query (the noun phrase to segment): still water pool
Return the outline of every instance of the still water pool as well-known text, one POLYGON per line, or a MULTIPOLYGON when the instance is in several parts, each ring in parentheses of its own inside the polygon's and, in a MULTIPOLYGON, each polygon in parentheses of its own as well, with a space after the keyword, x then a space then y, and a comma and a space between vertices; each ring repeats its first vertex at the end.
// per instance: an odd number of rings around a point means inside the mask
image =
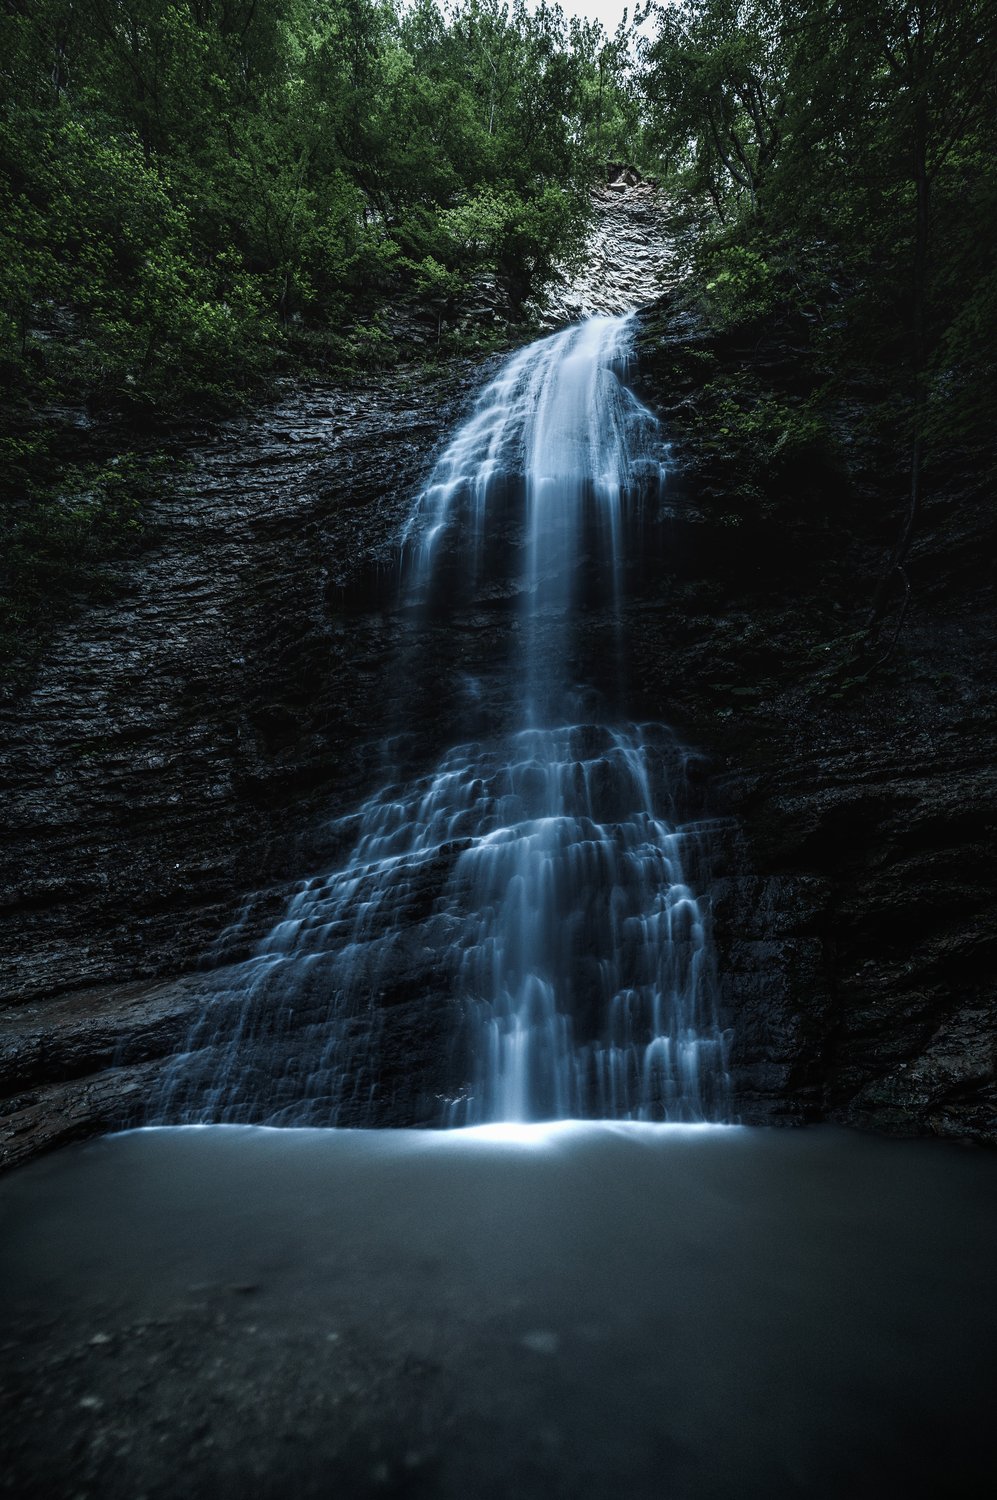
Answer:
POLYGON ((361 1132, 212 1127, 135 1132, 70 1149, 0 1183, 0 1267, 6 1312, 2 1362, 3 1494, 164 1500, 168 1497, 398 1496, 520 1500, 781 1500, 792 1497, 987 1495, 997 1463, 997 1157, 952 1145, 877 1140, 824 1128, 801 1132, 566 1123, 444 1132, 361 1132))

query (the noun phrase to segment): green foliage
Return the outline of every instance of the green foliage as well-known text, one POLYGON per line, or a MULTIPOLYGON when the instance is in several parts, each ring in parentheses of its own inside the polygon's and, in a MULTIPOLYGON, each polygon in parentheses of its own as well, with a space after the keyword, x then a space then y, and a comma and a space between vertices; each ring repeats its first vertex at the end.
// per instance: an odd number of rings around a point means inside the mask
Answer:
POLYGON ((916 509, 922 466, 968 460, 979 472, 995 471, 992 413, 997 405, 997 367, 993 347, 997 300, 992 231, 997 214, 997 90, 992 59, 997 33, 991 0, 943 0, 923 5, 891 0, 683 0, 660 11, 657 34, 644 55, 644 85, 651 139, 680 218, 697 230, 688 265, 704 312, 721 331, 750 327, 780 307, 832 383, 863 385, 870 429, 887 430, 894 446, 909 443, 911 505, 916 509))
POLYGON ((47 628, 81 600, 98 596, 110 586, 104 570, 108 561, 132 550, 142 536, 144 502, 158 483, 165 461, 159 454, 119 454, 99 463, 57 465, 58 488, 41 477, 54 463, 43 438, 5 440, 0 448, 9 484, 21 486, 16 499, 8 498, 3 514, 0 574, 0 683, 16 679, 18 668, 29 662, 47 628))
POLYGON ((726 522, 737 525, 746 512, 763 519, 774 513, 787 480, 817 465, 826 467, 830 439, 821 409, 820 391, 805 399, 770 390, 756 377, 745 373, 735 380, 729 376, 707 382, 701 389, 698 419, 704 456, 732 508, 726 522))
POLYGON ((41 440, 58 412, 73 409, 146 421, 236 402, 275 369, 298 361, 347 374, 393 358, 383 313, 389 306, 432 314, 438 349, 486 347, 495 337, 464 317, 485 282, 515 317, 549 284, 585 234, 590 181, 609 156, 630 152, 641 127, 625 28, 610 40, 598 25, 567 21, 558 7, 519 0, 60 0, 8 0, 0 14, 0 438, 11 461, 0 479, 0 518, 12 536, 6 568, 9 627, 60 594, 57 571, 110 546, 119 529, 107 477, 85 482, 41 440))
POLYGON ((682 0, 658 11, 658 35, 647 50, 645 83, 652 109, 650 136, 668 173, 681 173, 687 190, 708 196, 721 222, 744 213, 757 214, 783 140, 787 108, 786 17, 782 0, 682 0))
POLYGON ((394 4, 389 0, 113 0, 13 0, 0 17, 4 103, 0 112, 0 357, 8 389, 52 384, 90 400, 166 410, 249 387, 279 354, 289 328, 337 330, 384 301, 428 296, 454 306, 483 273, 495 277, 516 309, 541 292, 584 234, 589 182, 606 154, 626 150, 639 126, 625 31, 609 40, 598 26, 567 21, 557 7, 491 0, 394 4))
POLYGON ((713 325, 722 330, 762 320, 772 312, 778 297, 777 279, 771 265, 755 250, 739 244, 727 245, 706 245, 699 266, 707 312, 713 325))

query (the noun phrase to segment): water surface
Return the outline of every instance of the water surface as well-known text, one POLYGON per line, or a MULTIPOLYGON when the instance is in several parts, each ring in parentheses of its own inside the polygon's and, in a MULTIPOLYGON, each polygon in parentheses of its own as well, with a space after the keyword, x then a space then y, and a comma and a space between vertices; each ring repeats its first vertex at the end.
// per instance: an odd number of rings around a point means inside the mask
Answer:
POLYGON ((966 1496, 988 1493, 995 1460, 997 1158, 953 1146, 873 1140, 828 1129, 801 1132, 563 1123, 447 1132, 334 1132, 215 1127, 135 1133, 94 1143, 32 1166, 0 1184, 1 1270, 9 1319, 4 1365, 6 1493, 123 1496, 405 1495, 443 1497, 625 1497, 966 1496))

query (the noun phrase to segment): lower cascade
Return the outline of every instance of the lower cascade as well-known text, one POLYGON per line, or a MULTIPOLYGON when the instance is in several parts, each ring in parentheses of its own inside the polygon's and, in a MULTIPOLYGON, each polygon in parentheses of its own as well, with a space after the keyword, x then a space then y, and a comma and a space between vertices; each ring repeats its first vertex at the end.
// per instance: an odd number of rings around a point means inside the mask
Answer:
POLYGON ((700 816, 687 753, 663 724, 627 724, 578 673, 580 620, 587 609, 600 611, 599 651, 611 678, 626 680, 621 626, 627 539, 659 498, 665 472, 658 423, 623 384, 630 325, 628 317, 595 317, 523 349, 506 361, 440 459, 410 515, 404 540, 402 605, 417 623, 498 584, 510 599, 507 651, 488 690, 506 727, 448 750, 432 771, 385 786, 333 828, 345 855, 330 873, 300 882, 281 919, 245 961, 227 969, 151 1103, 151 1122, 231 1121, 297 1125, 374 1124, 385 1085, 378 1064, 381 1038, 413 995, 426 995, 443 1015, 444 1040, 411 1043, 449 1049, 456 1086, 426 1102, 418 1122, 453 1125, 582 1117, 680 1122, 729 1119, 725 1036, 718 1025, 708 908, 695 891, 709 849, 711 824, 700 816))

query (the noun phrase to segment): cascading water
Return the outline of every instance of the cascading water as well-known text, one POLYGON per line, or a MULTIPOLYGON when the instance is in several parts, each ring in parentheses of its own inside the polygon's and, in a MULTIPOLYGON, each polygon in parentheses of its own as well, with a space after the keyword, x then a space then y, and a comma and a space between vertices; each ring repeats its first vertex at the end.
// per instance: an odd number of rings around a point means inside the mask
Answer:
POLYGON ((489 689, 502 727, 447 752, 432 773, 382 789, 337 827, 350 852, 330 875, 301 883, 281 920, 206 1006, 184 1054, 172 1064, 152 1109, 156 1121, 248 1120, 290 1124, 366 1123, 377 1116, 379 1038, 392 1023, 392 993, 413 973, 444 1009, 462 1055, 461 1083, 435 1105, 438 1124, 587 1117, 673 1121, 724 1120, 728 1110, 724 1039, 716 1020, 708 922, 690 880, 707 841, 708 825, 680 821, 690 802, 686 755, 666 727, 615 722, 604 693, 587 695, 602 706, 579 719, 589 684, 579 678, 582 619, 596 611, 604 677, 624 681, 621 617, 627 535, 664 480, 657 423, 620 380, 629 340, 629 318, 597 317, 529 346, 507 361, 441 457, 405 528, 403 603, 415 620, 412 650, 419 654, 420 621, 489 590, 515 600, 506 620, 507 653, 489 689))

